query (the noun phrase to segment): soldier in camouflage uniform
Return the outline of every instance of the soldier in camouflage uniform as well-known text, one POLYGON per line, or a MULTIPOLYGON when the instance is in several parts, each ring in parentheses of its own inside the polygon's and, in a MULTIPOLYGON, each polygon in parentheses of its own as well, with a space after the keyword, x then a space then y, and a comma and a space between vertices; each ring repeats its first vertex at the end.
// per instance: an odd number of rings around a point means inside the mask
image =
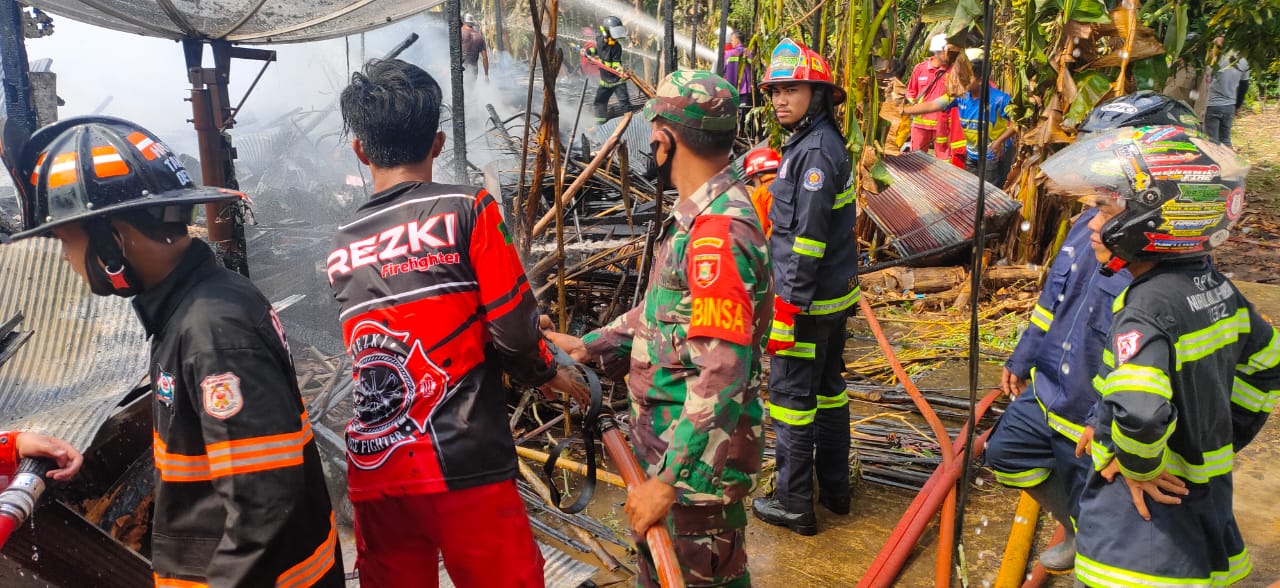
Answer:
MULTIPOLYGON (((680 198, 662 230, 643 303, 581 341, 559 334, 548 335, 579 360, 600 359, 607 373, 618 378, 629 368, 632 444, 650 479, 630 492, 626 508, 633 529, 642 535, 652 523, 670 526, 687 586, 750 586, 745 547, 745 499, 756 481, 761 462, 763 405, 759 397, 761 348, 772 314, 772 292, 767 244, 747 190, 729 161, 737 121, 738 93, 725 79, 705 71, 677 71, 666 78, 643 112, 653 126, 653 153, 663 180, 677 188, 680 198)), ((651 561, 642 557, 641 585, 658 586, 651 561)))

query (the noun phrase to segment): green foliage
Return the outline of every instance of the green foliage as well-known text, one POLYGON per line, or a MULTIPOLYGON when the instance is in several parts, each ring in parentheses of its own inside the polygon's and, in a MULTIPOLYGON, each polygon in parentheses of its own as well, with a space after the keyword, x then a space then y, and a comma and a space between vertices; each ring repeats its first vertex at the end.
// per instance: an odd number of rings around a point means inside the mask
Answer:
POLYGON ((1110 89, 1115 73, 1110 74, 1099 71, 1089 70, 1073 76, 1077 91, 1077 95, 1065 115, 1065 119, 1074 123, 1084 120, 1093 108, 1110 89))

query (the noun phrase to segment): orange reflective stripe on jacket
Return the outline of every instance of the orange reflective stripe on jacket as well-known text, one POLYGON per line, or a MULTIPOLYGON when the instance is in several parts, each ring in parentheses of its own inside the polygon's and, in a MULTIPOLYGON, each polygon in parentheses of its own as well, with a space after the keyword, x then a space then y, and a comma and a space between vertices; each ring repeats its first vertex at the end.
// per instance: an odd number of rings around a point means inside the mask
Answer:
POLYGON ((209 588, 208 584, 204 583, 170 578, 161 578, 158 574, 154 574, 155 588, 209 588))
POLYGON ((337 549, 336 527, 334 523, 334 516, 331 512, 329 523, 329 532, 327 537, 309 557, 291 568, 279 576, 276 582, 277 588, 307 588, 322 578, 330 569, 333 565, 335 560, 334 555, 337 549))
POLYGON ((155 465, 163 481, 180 482, 208 481, 220 477, 302 465, 304 446, 313 439, 311 427, 304 411, 300 430, 296 432, 228 441, 206 445, 207 455, 186 455, 169 452, 165 443, 157 431, 153 433, 155 465))

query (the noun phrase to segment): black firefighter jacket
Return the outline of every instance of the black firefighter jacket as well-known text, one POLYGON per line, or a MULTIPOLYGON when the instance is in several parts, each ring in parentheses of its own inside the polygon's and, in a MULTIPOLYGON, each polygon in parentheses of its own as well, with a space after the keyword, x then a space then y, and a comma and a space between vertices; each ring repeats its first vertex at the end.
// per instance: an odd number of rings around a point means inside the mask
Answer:
POLYGON ((194 240, 177 268, 161 283, 134 298, 134 306, 151 340, 150 378, 153 384, 154 459, 157 471, 152 555, 157 587, 342 587, 343 569, 321 463, 300 395, 284 332, 276 312, 249 280, 220 266, 206 243, 194 240))

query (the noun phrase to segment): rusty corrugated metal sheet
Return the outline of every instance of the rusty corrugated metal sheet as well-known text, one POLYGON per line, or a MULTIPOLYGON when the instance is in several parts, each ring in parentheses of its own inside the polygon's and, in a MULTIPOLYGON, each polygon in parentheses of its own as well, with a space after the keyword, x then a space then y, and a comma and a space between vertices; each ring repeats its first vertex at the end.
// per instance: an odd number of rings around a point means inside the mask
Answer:
MULTIPOLYGON (((884 162, 893 178, 893 184, 879 194, 867 194, 863 210, 888 237, 889 243, 900 256, 936 251, 941 252, 962 246, 972 239, 979 181, 974 175, 925 153, 913 152, 904 155, 885 157, 884 162)), ((987 183, 986 196, 986 213, 988 232, 1000 228, 1021 206, 997 187, 987 183)))
POLYGON ((31 429, 61 437, 80 449, 86 449, 114 407, 146 377, 148 343, 128 301, 118 297, 96 297, 61 257, 61 245, 53 239, 38 238, 0 246, 0 317, 8 317, 20 312, 26 317, 18 329, 35 333, 0 369, 0 430, 31 429))
MULTIPOLYGON (((578 561, 559 550, 539 542, 538 544, 544 559, 544 575, 546 588, 576 588, 591 578, 599 570, 593 566, 578 561)), ((440 588, 454 588, 454 584, 448 576, 442 560, 439 565, 440 588)), ((494 564, 501 565, 501 561, 494 564)))

